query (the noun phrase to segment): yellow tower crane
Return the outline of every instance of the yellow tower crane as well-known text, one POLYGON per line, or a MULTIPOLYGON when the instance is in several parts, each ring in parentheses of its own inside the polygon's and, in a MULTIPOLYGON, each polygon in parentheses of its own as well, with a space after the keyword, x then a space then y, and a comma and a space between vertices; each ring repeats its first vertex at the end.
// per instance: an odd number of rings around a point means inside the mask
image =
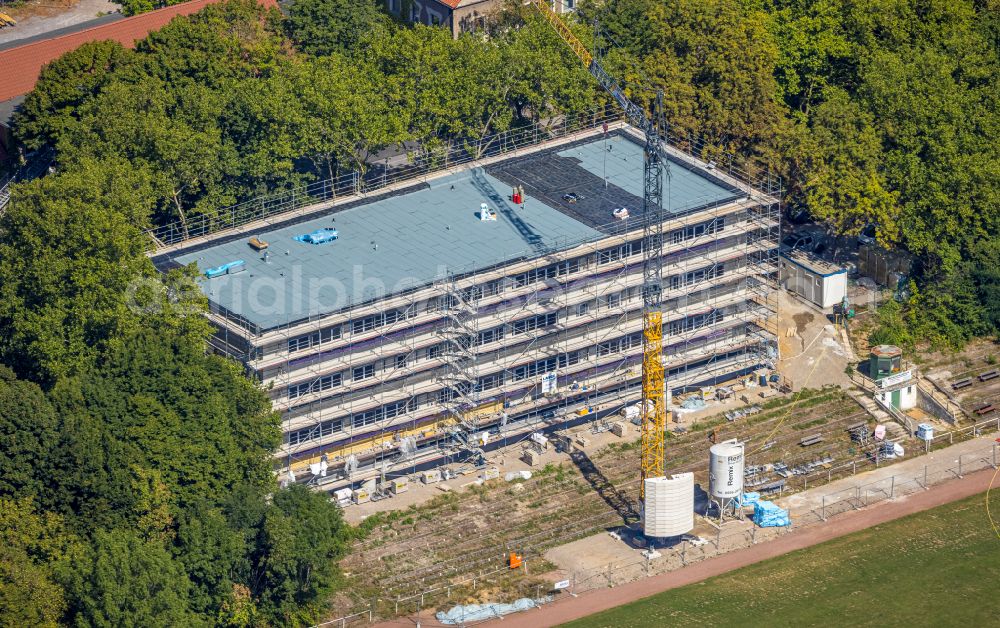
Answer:
POLYGON ((662 353, 662 271, 663 177, 668 167, 662 156, 664 125, 662 110, 662 92, 657 92, 652 119, 626 96, 618 82, 607 74, 599 62, 552 9, 547 0, 531 0, 537 8, 592 74, 623 110, 630 124, 644 133, 645 141, 644 153, 643 242, 643 309, 642 420, 640 499, 644 499, 645 479, 665 476, 665 443, 667 416, 665 393, 665 376, 662 353))

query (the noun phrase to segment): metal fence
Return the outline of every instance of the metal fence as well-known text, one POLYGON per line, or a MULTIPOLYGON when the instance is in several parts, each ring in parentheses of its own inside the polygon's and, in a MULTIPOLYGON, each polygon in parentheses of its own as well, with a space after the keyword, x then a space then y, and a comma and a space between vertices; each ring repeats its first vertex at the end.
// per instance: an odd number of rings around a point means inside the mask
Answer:
POLYGON ((795 524, 800 526, 814 524, 825 521, 832 516, 871 505, 878 502, 903 497, 925 490, 931 486, 950 480, 963 477, 967 474, 990 468, 996 469, 1000 458, 1000 444, 992 442, 964 453, 956 454, 956 458, 923 465, 917 472, 902 472, 822 495, 819 506, 794 513, 795 524))
POLYGON ((9 177, 0 182, 0 215, 3 211, 9 202, 11 195, 10 188, 13 177, 9 177))
MULTIPOLYGON (((915 471, 909 470, 812 497, 808 506, 791 508, 792 528, 759 528, 747 521, 735 520, 718 527, 714 536, 684 540, 674 546, 657 549, 661 556, 651 560, 643 557, 613 562, 598 567, 573 571, 568 577, 570 585, 564 592, 573 596, 587 591, 618 586, 644 578, 676 570, 685 566, 774 539, 796 528, 818 525, 837 515, 926 490, 931 486, 988 468, 996 469, 1000 460, 1000 442, 989 442, 948 459, 926 464, 915 471)), ((317 626, 343 626, 373 622, 379 616, 419 615, 450 603, 460 603, 484 585, 493 584, 510 575, 510 569, 501 568, 487 571, 412 595, 373 602, 367 610, 323 623, 317 626)), ((935 440, 944 443, 953 442, 958 438, 973 437, 1000 430, 1000 418, 941 435, 935 440)), ((521 595, 538 598, 547 593, 542 584, 519 583, 521 595)), ((538 564, 540 557, 532 557, 526 564, 538 564)), ((927 452, 933 450, 934 442, 928 442, 927 452)))

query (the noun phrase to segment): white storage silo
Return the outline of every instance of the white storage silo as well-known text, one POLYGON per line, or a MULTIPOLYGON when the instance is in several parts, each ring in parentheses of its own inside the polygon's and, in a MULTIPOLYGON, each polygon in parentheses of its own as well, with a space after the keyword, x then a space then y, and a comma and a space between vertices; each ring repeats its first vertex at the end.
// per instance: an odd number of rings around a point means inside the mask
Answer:
POLYGON ((743 491, 744 469, 745 460, 744 445, 734 439, 713 445, 710 449, 710 470, 709 495, 717 501, 727 500, 740 497, 743 491))
POLYGON ((645 499, 643 510, 643 531, 646 536, 659 538, 676 536, 688 533, 694 526, 694 474, 689 472, 666 477, 647 478, 644 483, 645 499))

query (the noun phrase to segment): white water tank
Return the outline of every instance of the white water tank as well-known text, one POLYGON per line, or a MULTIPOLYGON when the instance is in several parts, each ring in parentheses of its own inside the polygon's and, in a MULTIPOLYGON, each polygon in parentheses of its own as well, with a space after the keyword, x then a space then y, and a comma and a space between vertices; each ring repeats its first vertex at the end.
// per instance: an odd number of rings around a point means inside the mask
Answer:
POLYGON ((645 501, 643 508, 643 532, 648 537, 671 537, 688 533, 694 526, 694 474, 689 472, 666 477, 647 478, 644 483, 645 501))
POLYGON ((732 499, 740 496, 743 491, 744 469, 745 458, 744 445, 734 439, 713 445, 710 449, 710 472, 709 493, 711 497, 718 499, 732 499))

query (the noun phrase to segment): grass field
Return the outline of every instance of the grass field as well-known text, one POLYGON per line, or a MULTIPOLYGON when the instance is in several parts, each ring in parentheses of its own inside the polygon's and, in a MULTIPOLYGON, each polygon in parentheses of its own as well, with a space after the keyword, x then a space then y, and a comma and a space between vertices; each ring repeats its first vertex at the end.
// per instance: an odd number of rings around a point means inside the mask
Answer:
MULTIPOLYGON (((700 583, 673 590, 567 624, 571 628, 612 628, 654 626, 711 626, 732 625, 805 626, 1000 626, 1000 540, 991 528, 984 507, 983 494, 738 570, 700 583)), ((990 502, 994 519, 1000 515, 1000 491, 992 491, 990 502)))

